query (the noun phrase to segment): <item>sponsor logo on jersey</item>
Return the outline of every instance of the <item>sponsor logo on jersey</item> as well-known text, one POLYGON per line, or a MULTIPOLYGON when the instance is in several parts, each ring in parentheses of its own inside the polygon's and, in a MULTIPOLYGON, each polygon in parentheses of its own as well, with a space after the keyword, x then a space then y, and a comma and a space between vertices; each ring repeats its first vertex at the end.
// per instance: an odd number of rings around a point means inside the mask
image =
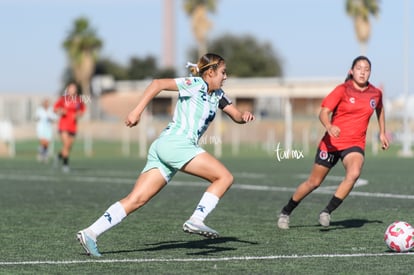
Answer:
POLYGON ((349 100, 350 103, 353 104, 355 103, 355 98, 353 97, 352 96, 349 100))
POLYGON ((375 99, 370 99, 370 107, 373 109, 377 108, 376 107, 376 103, 375 99))
POLYGON ((190 78, 185 78, 185 83, 187 86, 191 86, 192 84, 192 79, 190 78))

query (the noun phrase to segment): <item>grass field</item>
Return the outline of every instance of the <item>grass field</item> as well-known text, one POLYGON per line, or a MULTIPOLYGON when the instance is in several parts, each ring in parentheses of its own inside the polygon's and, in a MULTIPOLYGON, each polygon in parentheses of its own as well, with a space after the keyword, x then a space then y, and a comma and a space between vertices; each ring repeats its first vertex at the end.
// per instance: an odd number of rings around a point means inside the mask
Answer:
POLYGON ((321 188, 306 198, 291 216, 291 229, 283 231, 276 228, 276 217, 296 187, 308 173, 313 157, 278 161, 275 155, 248 152, 237 158, 226 157, 221 160, 235 175, 235 183, 205 222, 221 233, 221 238, 209 240, 182 232, 182 224, 192 213, 207 185, 200 179, 179 173, 168 186, 142 209, 126 218, 120 225, 101 236, 98 243, 103 258, 87 257, 75 238, 76 232, 92 223, 113 203, 128 193, 145 162, 136 158, 122 158, 111 151, 108 144, 98 145, 97 151, 104 152, 87 159, 79 152, 80 144, 75 145, 71 174, 63 174, 52 166, 35 162, 33 143, 18 145, 18 157, 11 159, 0 159, 0 274, 367 274, 412 274, 413 253, 396 253, 389 251, 383 241, 383 235, 387 226, 396 219, 414 223, 414 185, 412 180, 414 160, 395 157, 396 149, 374 156, 368 154, 361 180, 338 210, 333 213, 331 226, 327 229, 321 228, 316 221, 320 210, 326 205, 344 172, 340 164, 333 170, 321 188))

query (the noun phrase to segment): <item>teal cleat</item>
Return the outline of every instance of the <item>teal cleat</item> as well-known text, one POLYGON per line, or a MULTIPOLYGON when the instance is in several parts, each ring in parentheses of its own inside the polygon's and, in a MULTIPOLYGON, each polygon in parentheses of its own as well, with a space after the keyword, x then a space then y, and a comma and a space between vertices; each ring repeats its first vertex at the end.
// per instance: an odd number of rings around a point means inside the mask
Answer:
POLYGON ((99 252, 95 241, 90 237, 87 235, 85 231, 79 231, 77 234, 77 239, 80 243, 88 255, 91 255, 96 257, 100 257, 102 256, 99 252))

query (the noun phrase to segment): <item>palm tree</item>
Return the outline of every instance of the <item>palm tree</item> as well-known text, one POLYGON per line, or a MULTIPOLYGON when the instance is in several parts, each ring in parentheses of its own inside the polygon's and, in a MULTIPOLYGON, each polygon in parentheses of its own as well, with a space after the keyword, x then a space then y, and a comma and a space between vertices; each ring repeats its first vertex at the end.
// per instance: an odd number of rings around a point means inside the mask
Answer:
POLYGON ((102 46, 102 42, 96 35, 95 31, 89 27, 89 23, 87 19, 83 17, 80 17, 74 23, 74 27, 70 32, 68 36, 64 41, 63 46, 67 52, 74 79, 81 87, 82 93, 88 96, 91 94, 90 85, 90 81, 94 71, 97 58, 98 51, 102 46))
POLYGON ((212 26, 212 23, 208 20, 207 15, 208 12, 215 12, 216 8, 216 0, 184 0, 184 9, 187 14, 191 17, 191 21, 193 33, 196 39, 198 44, 198 48, 199 56, 201 56, 207 52, 207 33, 212 26))
POLYGON ((361 54, 366 54, 366 44, 369 39, 371 31, 371 25, 369 19, 370 15, 377 17, 379 13, 379 7, 378 0, 346 0, 346 11, 349 16, 352 17, 358 42, 360 43, 361 54))

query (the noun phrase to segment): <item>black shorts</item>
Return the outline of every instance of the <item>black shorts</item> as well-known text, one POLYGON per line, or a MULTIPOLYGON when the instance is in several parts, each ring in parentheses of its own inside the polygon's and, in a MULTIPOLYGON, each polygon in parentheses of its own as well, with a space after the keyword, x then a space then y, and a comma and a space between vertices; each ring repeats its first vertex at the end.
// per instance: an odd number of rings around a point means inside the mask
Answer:
POLYGON ((69 136, 74 137, 76 136, 76 132, 69 131, 65 130, 59 130, 58 133, 61 134, 63 132, 67 132, 69 136))
POLYGON ((315 163, 319 164, 328 168, 330 168, 334 167, 337 163, 339 159, 343 160, 344 157, 348 154, 352 152, 356 152, 361 153, 364 157, 364 150, 358 146, 354 146, 343 150, 330 152, 320 150, 320 148, 318 148, 315 158, 315 163))

